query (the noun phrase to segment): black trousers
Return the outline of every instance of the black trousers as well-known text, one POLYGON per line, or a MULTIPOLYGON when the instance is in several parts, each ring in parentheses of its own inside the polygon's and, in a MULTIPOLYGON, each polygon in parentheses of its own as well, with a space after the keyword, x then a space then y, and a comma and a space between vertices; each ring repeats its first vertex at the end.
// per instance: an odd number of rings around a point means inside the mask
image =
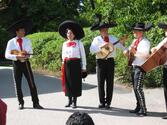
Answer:
POLYGON ((143 83, 145 72, 138 66, 133 66, 132 71, 132 79, 133 87, 137 103, 137 107, 138 107, 144 112, 146 112, 146 107, 144 94, 143 87, 143 83))
POLYGON ((96 61, 97 65, 97 75, 98 85, 99 99, 101 104, 103 104, 107 103, 109 106, 111 103, 112 98, 113 94, 113 90, 114 78, 114 69, 115 65, 114 58, 110 58, 106 60, 101 59, 97 59, 96 61), (106 82, 106 92, 105 89, 105 80, 106 82))
POLYGON ((166 64, 163 68, 163 82, 164 90, 164 94, 166 106, 166 111, 167 109, 167 66, 166 64))
POLYGON ((39 99, 38 98, 36 86, 35 84, 33 75, 32 70, 30 64, 30 62, 29 61, 23 62, 17 61, 13 61, 14 76, 16 95, 18 99, 19 103, 19 104, 23 104, 24 103, 22 89, 22 81, 23 73, 28 83, 30 90, 33 103, 33 104, 37 104, 39 103, 39 99))

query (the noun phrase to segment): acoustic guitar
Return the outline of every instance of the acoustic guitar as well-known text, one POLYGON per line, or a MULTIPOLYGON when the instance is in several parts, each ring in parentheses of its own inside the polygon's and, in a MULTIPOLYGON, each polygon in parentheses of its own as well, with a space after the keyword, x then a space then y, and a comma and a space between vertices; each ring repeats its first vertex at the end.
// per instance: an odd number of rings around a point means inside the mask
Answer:
POLYGON ((101 51, 97 53, 96 54, 98 58, 103 59, 107 58, 109 54, 113 52, 114 50, 114 45, 117 45, 115 44, 120 43, 124 45, 124 42, 128 39, 128 35, 126 35, 122 37, 114 43, 113 44, 110 42, 107 43, 109 44, 104 44, 106 45, 100 47, 101 51))
POLYGON ((23 51, 16 50, 11 50, 11 54, 18 55, 26 55, 24 56, 29 55, 34 55, 26 52, 28 51, 22 50, 23 51))
POLYGON ((132 63, 135 57, 133 53, 129 51, 128 52, 128 66, 131 67, 132 65, 132 63))
MULTIPOLYGON (((34 54, 28 53, 26 52, 28 51, 22 50, 23 51, 15 50, 11 50, 11 54, 23 56, 29 56, 34 54)), ((29 59, 22 59, 19 61, 24 62, 29 59)))
POLYGON ((149 72, 155 68, 159 66, 164 64, 167 60, 167 48, 165 46, 161 46, 156 52, 151 54, 150 56, 141 67, 145 72, 149 72))

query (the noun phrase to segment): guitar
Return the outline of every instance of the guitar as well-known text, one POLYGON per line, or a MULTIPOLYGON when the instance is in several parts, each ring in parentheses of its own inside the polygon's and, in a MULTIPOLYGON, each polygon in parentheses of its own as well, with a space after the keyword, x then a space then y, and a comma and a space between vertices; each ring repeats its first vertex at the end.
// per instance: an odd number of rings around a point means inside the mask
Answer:
POLYGON ((26 52, 28 51, 22 50, 23 51, 15 50, 11 50, 11 52, 9 53, 16 55, 20 55, 24 56, 28 55, 32 55, 34 54, 28 53, 26 52))
POLYGON ((122 37, 114 43, 113 44, 109 42, 107 43, 109 44, 105 44, 105 45, 100 47, 101 49, 101 51, 97 53, 96 54, 98 58, 103 59, 107 58, 109 54, 113 52, 114 50, 114 45, 117 45, 115 44, 120 43, 124 45, 124 42, 128 39, 128 35, 126 35, 122 37))
POLYGON ((131 67, 132 65, 132 63, 134 59, 135 58, 134 53, 133 53, 129 51, 128 52, 128 66, 131 67))
POLYGON ((164 64, 167 60, 167 49, 164 45, 162 46, 157 50, 149 56, 149 57, 144 63, 141 67, 145 72, 149 72, 153 70, 155 68, 159 66, 164 64))
MULTIPOLYGON (((10 53, 15 55, 22 56, 29 56, 34 54, 28 53, 26 52, 28 51, 22 50, 23 51, 15 50, 11 50, 11 52, 10 53)), ((26 59, 18 59, 22 62, 26 62, 24 61, 28 60, 27 57, 26 59)))

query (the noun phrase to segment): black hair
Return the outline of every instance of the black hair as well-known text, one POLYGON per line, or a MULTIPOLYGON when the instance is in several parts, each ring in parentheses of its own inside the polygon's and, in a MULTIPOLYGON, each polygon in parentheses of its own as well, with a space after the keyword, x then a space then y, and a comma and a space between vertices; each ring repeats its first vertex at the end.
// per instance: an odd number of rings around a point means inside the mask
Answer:
POLYGON ((74 112, 68 119, 66 123, 66 125, 94 125, 94 123, 92 119, 87 113, 81 112, 74 112))
POLYGON ((18 26, 15 30, 15 31, 19 31, 20 29, 24 29, 26 28, 22 26, 18 26))
POLYGON ((74 35, 74 41, 76 38, 76 34, 73 29, 69 28, 66 29, 66 35, 69 29, 70 30, 71 30, 74 35))

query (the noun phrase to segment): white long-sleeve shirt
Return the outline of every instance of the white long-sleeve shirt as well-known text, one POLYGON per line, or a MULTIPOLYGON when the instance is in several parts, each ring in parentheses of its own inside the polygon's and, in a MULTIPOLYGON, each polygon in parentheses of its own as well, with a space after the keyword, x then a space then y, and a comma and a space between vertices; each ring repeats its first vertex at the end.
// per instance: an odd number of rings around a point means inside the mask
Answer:
MULTIPOLYGON (((101 51, 100 47, 104 45, 105 43, 106 45, 106 43, 101 36, 98 36, 94 38, 92 44, 91 42, 90 51, 92 54, 95 54, 101 51)), ((113 44, 114 43, 119 40, 117 38, 113 36, 109 36, 109 42, 113 44)), ((124 50, 125 50, 125 48, 122 44, 118 43, 114 45, 114 48, 116 47, 117 48, 124 50)), ((114 49, 113 52, 110 54, 109 54, 107 58, 115 57, 116 55, 116 50, 114 49)), ((96 59, 100 59, 99 58, 96 54, 96 59)))
MULTIPOLYGON (((16 55, 12 54, 11 53, 12 50, 16 50, 20 51, 20 47, 17 41, 18 37, 14 37, 16 38, 12 38, 12 39, 8 41, 5 53, 5 58, 10 60, 17 61, 16 55)), ((23 41, 22 46, 23 50, 27 51, 27 52, 32 54, 33 52, 31 42, 28 38, 23 37, 22 39, 23 41)))
MULTIPOLYGON (((139 43, 137 47, 137 50, 134 56, 135 56, 135 58, 132 63, 132 65, 134 65, 141 66, 146 60, 149 56, 150 48, 150 42, 145 38, 143 38, 139 43)), ((137 39, 134 39, 131 45, 132 47, 133 45, 136 40, 137 39)))
MULTIPOLYGON (((163 39, 156 47, 156 49, 158 49, 162 46, 164 45, 167 49, 167 37, 163 39)), ((167 61, 163 64, 166 65, 167 65, 167 61)))
POLYGON ((64 63, 65 58, 80 58, 82 62, 82 69, 85 70, 86 70, 86 64, 87 66, 86 60, 86 56, 84 47, 82 42, 78 40, 73 40, 71 45, 69 46, 70 41, 67 41, 63 43, 62 52, 62 59, 64 63))

